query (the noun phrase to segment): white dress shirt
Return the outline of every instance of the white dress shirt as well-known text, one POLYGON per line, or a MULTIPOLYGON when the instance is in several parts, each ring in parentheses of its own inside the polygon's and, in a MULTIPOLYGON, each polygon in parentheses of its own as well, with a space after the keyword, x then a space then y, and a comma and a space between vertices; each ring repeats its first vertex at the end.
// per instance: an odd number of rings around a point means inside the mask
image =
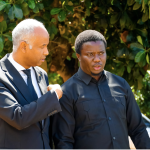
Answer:
MULTIPOLYGON (((27 75, 21 70, 26 70, 26 69, 15 61, 12 56, 12 53, 11 53, 8 59, 20 74, 24 80, 27 85, 27 75)), ((28 68, 31 70, 31 77, 32 83, 36 92, 36 93, 38 97, 39 98, 40 98, 42 94, 41 93, 40 89, 37 82, 35 72, 33 68, 32 67, 28 68)))

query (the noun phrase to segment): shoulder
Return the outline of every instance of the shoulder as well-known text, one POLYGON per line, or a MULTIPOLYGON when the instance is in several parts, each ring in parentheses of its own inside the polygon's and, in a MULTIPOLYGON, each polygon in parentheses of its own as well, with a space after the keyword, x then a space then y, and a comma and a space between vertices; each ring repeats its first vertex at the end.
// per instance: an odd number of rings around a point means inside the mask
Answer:
POLYGON ((67 89, 70 88, 70 91, 74 86, 75 88, 75 84, 76 85, 78 81, 77 82, 76 75, 78 73, 76 73, 65 82, 61 85, 62 89, 65 90, 66 90, 67 87, 67 89))
POLYGON ((126 81, 125 79, 108 71, 104 70, 104 72, 109 81, 109 82, 118 83, 118 82, 123 85, 126 81))
POLYGON ((34 68, 41 72, 45 75, 47 76, 47 72, 43 69, 40 67, 37 66, 34 68))

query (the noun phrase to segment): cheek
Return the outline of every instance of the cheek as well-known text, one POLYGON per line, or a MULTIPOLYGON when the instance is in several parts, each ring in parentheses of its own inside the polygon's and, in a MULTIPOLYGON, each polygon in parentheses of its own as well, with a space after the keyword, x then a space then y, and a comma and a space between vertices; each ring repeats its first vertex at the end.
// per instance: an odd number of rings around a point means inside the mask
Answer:
POLYGON ((102 61, 105 62, 106 62, 106 60, 107 56, 105 55, 104 54, 101 58, 102 61))

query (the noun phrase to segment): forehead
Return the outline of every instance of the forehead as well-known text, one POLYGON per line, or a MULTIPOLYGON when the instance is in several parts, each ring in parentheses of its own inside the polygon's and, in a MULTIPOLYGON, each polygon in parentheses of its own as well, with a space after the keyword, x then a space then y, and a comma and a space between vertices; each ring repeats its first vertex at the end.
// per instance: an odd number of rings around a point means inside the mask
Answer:
POLYGON ((105 46, 103 41, 90 41, 83 43, 83 44, 81 48, 81 51, 92 51, 101 50, 105 50, 105 46))
POLYGON ((48 44, 49 42, 49 35, 47 31, 45 29, 41 28, 35 28, 34 33, 34 35, 30 37, 30 41, 35 44, 38 45, 48 44))

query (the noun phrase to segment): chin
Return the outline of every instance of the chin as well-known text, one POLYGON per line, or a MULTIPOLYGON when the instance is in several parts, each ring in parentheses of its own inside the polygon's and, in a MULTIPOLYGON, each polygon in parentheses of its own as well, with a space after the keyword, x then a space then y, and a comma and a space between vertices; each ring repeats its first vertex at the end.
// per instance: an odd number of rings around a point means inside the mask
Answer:
POLYGON ((102 71, 98 71, 100 72, 92 72, 90 73, 94 76, 99 76, 100 75, 102 71))

